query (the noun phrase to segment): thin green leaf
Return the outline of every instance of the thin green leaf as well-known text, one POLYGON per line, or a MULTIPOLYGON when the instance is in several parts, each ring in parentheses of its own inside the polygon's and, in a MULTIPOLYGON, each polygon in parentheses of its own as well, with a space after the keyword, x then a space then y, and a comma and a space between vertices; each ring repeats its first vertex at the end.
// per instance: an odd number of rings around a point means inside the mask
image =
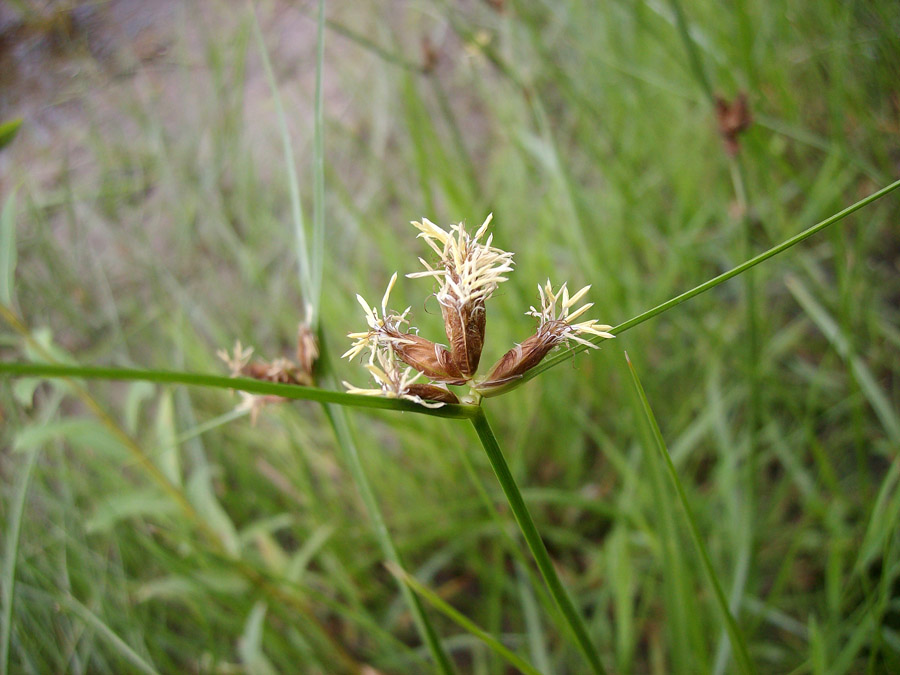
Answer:
POLYGON ((158 673, 154 666, 142 657, 102 620, 81 603, 72 597, 63 596, 59 599, 63 606, 77 616, 85 623, 92 627, 129 663, 138 671, 154 675, 158 673))
POLYGON ((359 395, 310 387, 275 383, 245 378, 231 378, 222 376, 183 372, 97 367, 68 366, 53 364, 11 362, 0 362, 0 373, 16 377, 27 376, 41 376, 51 378, 73 378, 159 382, 244 391, 251 393, 273 395, 293 400, 309 400, 346 406, 410 412, 453 419, 467 419, 475 415, 478 407, 470 405, 445 405, 439 408, 427 408, 411 401, 359 395))
POLYGON ((238 640, 238 652, 247 672, 251 675, 274 675, 277 671, 265 655, 262 649, 262 640, 267 608, 266 604, 262 602, 256 602, 253 607, 246 621, 243 632, 238 640))
MULTIPOLYGON (((883 197, 900 187, 900 179, 881 189, 830 217, 758 255, 751 258, 729 270, 614 327, 610 332, 617 336, 636 326, 743 273, 747 270, 792 247, 831 225, 835 224, 856 211, 883 197)), ((513 389, 546 371, 567 361, 588 348, 580 345, 546 360, 523 375, 521 379, 515 381, 506 386, 492 391, 489 395, 494 396, 513 389)), ((596 344, 603 340, 595 337, 592 341, 596 344)))
POLYGON ((300 193, 293 148, 287 125, 286 116, 276 80, 254 6, 252 2, 250 4, 253 29, 263 63, 265 75, 273 98, 282 143, 290 195, 292 220, 294 228, 301 292, 308 317, 316 311, 315 300, 313 294, 312 269, 303 216, 300 193))
POLYGON ((730 638, 738 668, 743 673, 754 673, 755 669, 750 658, 745 641, 729 609, 722 587, 714 570, 705 544, 700 534, 693 511, 688 500, 684 489, 667 449, 665 442, 633 364, 625 352, 625 357, 630 370, 635 388, 640 399, 647 422, 651 429, 658 448, 677 491, 678 497, 684 511, 694 543, 709 581, 713 589, 716 602, 730 638))
POLYGON ((120 521, 133 517, 148 517, 161 518, 178 512, 178 506, 157 490, 153 489, 132 490, 105 498, 100 501, 92 516, 87 521, 85 525, 87 533, 94 533, 108 530, 120 521))
POLYGON ((174 404, 171 391, 167 389, 162 392, 158 405, 156 419, 156 433, 158 449, 154 454, 157 464, 162 472, 172 484, 180 488, 182 484, 182 474, 180 452, 177 440, 177 431, 174 418, 174 404))
MULTIPOLYGON (((402 569, 402 562, 388 530, 374 493, 366 475, 343 408, 332 405, 324 405, 323 408, 335 433, 340 448, 372 521, 376 538, 388 563, 402 569)), ((417 596, 411 592, 406 584, 400 583, 399 587, 410 610, 418 631, 426 643, 437 668, 445 675, 450 675, 455 672, 451 662, 435 630, 427 616, 417 596)))
POLYGON ((900 418, 863 360, 851 349, 850 342, 842 332, 838 325, 821 304, 820 305, 797 277, 789 276, 785 281, 786 286, 800 305, 818 327, 840 356, 849 366, 850 370, 879 419, 888 436, 895 446, 900 446, 900 418))
POLYGON ((14 285, 14 276, 17 256, 15 223, 16 217, 16 194, 14 190, 7 199, 0 215, 0 303, 11 307, 14 285))
POLYGON ((18 118, 13 120, 9 120, 0 124, 0 150, 1 150, 12 142, 19 131, 23 123, 23 118, 18 118))
POLYGON ((113 458, 120 459, 126 455, 121 442, 101 423, 91 418, 81 417, 72 417, 56 421, 35 423, 22 429, 13 441, 13 450, 19 452, 29 451, 41 447, 52 440, 63 440, 75 447, 98 452, 113 458))
POLYGON ((192 506, 203 520, 216 534, 225 550, 232 555, 237 555, 239 550, 238 538, 235 525, 216 497, 212 484, 209 465, 204 464, 194 468, 187 482, 186 489, 186 495, 192 506))
POLYGON ((312 310, 305 320, 312 331, 317 329, 320 305, 324 265, 325 199, 324 144, 323 97, 325 0, 319 0, 318 5, 316 73, 314 101, 314 106, 313 189, 313 226, 311 266, 311 277, 312 287, 310 293, 312 300, 312 310))
POLYGON ((21 528, 25 502, 33 470, 39 451, 35 447, 28 455, 16 482, 15 495, 13 499, 6 528, 2 566, 2 579, 0 579, 0 592, 2 592, 2 617, 0 617, 0 675, 7 675, 12 623, 12 614, 16 569, 21 528))

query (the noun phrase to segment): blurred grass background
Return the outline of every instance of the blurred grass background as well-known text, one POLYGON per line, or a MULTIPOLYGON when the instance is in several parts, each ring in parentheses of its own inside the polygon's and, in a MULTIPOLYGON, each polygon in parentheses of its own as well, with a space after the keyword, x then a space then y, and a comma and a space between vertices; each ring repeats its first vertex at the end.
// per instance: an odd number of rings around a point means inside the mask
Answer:
MULTIPOLYGON (((354 294, 377 302, 392 271, 414 272, 423 253, 409 220, 478 224, 492 210, 496 244, 516 253, 517 270, 490 303, 485 365, 531 333, 537 282, 592 284, 593 317, 616 324, 739 263, 895 179, 900 171, 900 6, 893 2, 689 2, 683 5, 689 33, 715 91, 730 99, 746 91, 755 123, 740 139, 749 208, 741 210, 712 110, 690 66, 672 6, 664 2, 423 2, 380 5, 328 3, 325 63, 326 233, 321 321, 331 353, 344 351, 346 333, 364 325, 354 294)), ((486 405, 500 441, 558 568, 611 672, 732 672, 723 625, 635 398, 622 351, 634 361, 754 661, 761 672, 844 673, 900 671, 900 495, 898 199, 892 195, 754 271, 756 349, 751 344, 746 285, 735 279, 486 405)), ((168 497, 65 382, 1 381, 4 608, 10 672, 428 672, 431 668, 319 408, 302 403, 267 407, 256 427, 230 412, 237 400, 223 391, 91 382, 90 392, 195 506, 199 521, 168 497)), ((0 200, 17 190, 16 308, 40 344, 80 363, 223 373, 214 352, 238 339, 268 357, 290 354, 302 310, 286 174, 273 104, 244 2, 15 2, 0 7, 0 119, 25 118, 17 140, 0 153, 0 200)), ((455 421, 350 411, 363 460, 409 572, 544 673, 584 673, 579 655, 559 629, 543 590, 510 552, 467 469, 468 461, 498 507, 504 502, 473 432, 455 421)), ((259 19, 288 115, 307 220, 311 219, 315 5, 277 1, 258 2, 259 19)), ((428 610, 461 672, 505 673, 497 656, 439 614, 428 610)), ((401 279, 392 296, 428 337, 441 335, 440 313, 427 281, 401 279)), ((0 355, 10 361, 35 350, 2 325, 0 355)), ((340 376, 362 385, 363 369, 343 363, 340 376)), ((518 536, 508 512, 501 523, 518 536)))

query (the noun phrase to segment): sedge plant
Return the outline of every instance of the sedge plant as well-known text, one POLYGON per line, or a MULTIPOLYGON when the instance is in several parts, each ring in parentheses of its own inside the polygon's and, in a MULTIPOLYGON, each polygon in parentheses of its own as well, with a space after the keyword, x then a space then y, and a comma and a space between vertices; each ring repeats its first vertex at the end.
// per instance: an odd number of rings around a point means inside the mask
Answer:
MULTIPOLYGON (((241 578, 259 589, 266 603, 248 619, 246 651, 250 655, 266 606, 274 613, 281 607, 304 618, 311 625, 309 641, 337 670, 361 671, 357 657, 329 638, 327 626, 319 625, 310 605, 330 602, 313 587, 296 585, 287 595, 256 569, 237 558, 226 528, 216 529, 185 495, 185 489, 164 472, 88 393, 81 379, 124 380, 186 385, 203 390, 235 390, 242 396, 236 414, 248 414, 255 423, 264 406, 291 400, 320 403, 363 503, 389 571, 397 581, 416 628, 437 671, 450 672, 455 668, 448 644, 427 607, 449 618, 505 661, 527 673, 536 669, 463 615, 404 568, 404 562, 360 457, 347 409, 379 409, 398 416, 397 429, 411 416, 469 421, 496 476, 503 495, 552 602, 551 616, 580 651, 586 668, 599 673, 612 663, 608 641, 585 617, 584 604, 572 599, 528 507, 527 489, 519 485, 504 453, 502 439, 487 420, 492 399, 515 389, 606 340, 620 335, 737 276, 747 279, 750 269, 838 222, 900 186, 894 182, 832 216, 700 284, 612 327, 584 318, 587 287, 570 294, 566 285, 539 284, 537 302, 525 313, 538 321, 533 331, 487 368, 481 363, 491 296, 513 269, 513 255, 495 246, 488 232, 490 216, 473 232, 460 223, 445 230, 425 219, 414 224, 432 254, 422 259, 423 270, 408 275, 430 285, 440 309, 446 339, 429 340, 411 327, 411 310, 397 311, 390 307, 390 295, 398 279, 394 274, 380 303, 374 306, 362 297, 373 297, 370 289, 361 289, 362 322, 323 325, 321 307, 325 228, 325 181, 322 108, 322 59, 324 3, 319 1, 313 157, 313 213, 311 233, 303 221, 293 153, 271 69, 263 49, 285 147, 302 298, 296 355, 292 359, 254 360, 252 349, 239 343, 220 354, 230 376, 187 371, 74 365, 41 345, 15 308, 15 202, 8 199, 0 224, 0 316, 24 340, 26 359, 0 362, 0 372, 9 377, 60 379, 131 452, 133 465, 172 498, 218 557, 233 562, 241 578), (328 355, 327 336, 353 330, 348 358, 362 360, 365 369, 340 389, 334 361, 328 355), (367 374, 374 382, 361 384, 367 374)), ((636 375, 635 384, 665 470, 675 485, 738 669, 752 671, 754 655, 741 633, 742 622, 728 605, 711 565, 702 530, 679 483, 675 467, 636 375)), ((71 599, 62 604, 110 643, 138 671, 155 672, 152 662, 98 619, 88 606, 71 599)), ((3 566, 3 621, 0 636, 0 671, 8 669, 12 631, 13 602, 19 598, 34 599, 32 588, 16 586, 16 567, 3 566)), ((18 481, 5 546, 14 564, 26 493, 37 456, 32 452, 18 481)), ((331 600, 329 608, 361 629, 377 633, 381 627, 331 600)), ((872 557, 879 539, 873 534, 860 554, 859 568, 872 557)), ((804 306, 812 306, 807 295, 793 285, 789 286, 804 306)), ((685 18, 675 3, 678 28, 686 35, 685 18)), ((492 54, 497 67, 503 69, 500 54, 492 54)), ((837 331, 825 320, 829 337, 837 331)), ((836 338, 842 354, 850 349, 836 338)), ((878 504, 890 501, 887 492, 878 504)))

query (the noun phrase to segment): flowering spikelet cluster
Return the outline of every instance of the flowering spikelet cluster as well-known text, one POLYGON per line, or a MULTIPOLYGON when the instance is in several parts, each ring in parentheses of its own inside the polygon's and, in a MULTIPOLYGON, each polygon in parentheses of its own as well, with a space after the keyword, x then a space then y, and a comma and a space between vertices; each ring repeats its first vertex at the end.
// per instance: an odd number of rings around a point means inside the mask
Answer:
MULTIPOLYGON (((231 377, 244 377, 284 384, 307 386, 313 386, 313 370, 318 354, 318 346, 314 335, 306 325, 301 323, 298 327, 296 355, 296 362, 283 357, 270 361, 259 360, 251 361, 254 350, 251 346, 244 347, 240 341, 236 341, 231 353, 223 349, 217 350, 217 356, 228 366, 231 377)), ((236 409, 249 411, 252 423, 255 424, 260 410, 268 404, 286 401, 283 397, 272 395, 257 395, 239 391, 242 400, 236 409)))
POLYGON ((544 287, 537 285, 541 304, 540 311, 532 306, 526 314, 536 317, 539 321, 536 333, 507 352, 492 368, 488 375, 477 387, 483 392, 501 386, 521 376, 536 365, 554 348, 571 340, 591 348, 599 348, 594 344, 578 335, 585 334, 608 339, 615 337, 609 332, 612 326, 600 324, 594 320, 572 323, 592 307, 594 303, 586 303, 574 311, 570 309, 581 300, 590 288, 589 284, 570 296, 565 282, 555 293, 549 278, 544 287))
POLYGON ((449 347, 425 339, 409 328, 409 307, 401 313, 390 311, 387 305, 398 274, 392 276, 381 302, 380 312, 358 294, 357 298, 365 313, 368 331, 348 334, 354 343, 343 356, 351 360, 368 349, 369 355, 367 368, 378 385, 379 389, 359 389, 345 382, 350 392, 411 400, 431 406, 457 402, 456 396, 445 386, 469 383, 478 394, 489 395, 504 385, 517 379, 540 362, 552 349, 571 340, 592 347, 597 346, 580 335, 611 339, 610 327, 591 320, 573 322, 592 307, 592 302, 572 309, 585 295, 590 285, 570 296, 565 283, 555 293, 550 282, 538 287, 541 307, 525 313, 539 319, 538 331, 504 355, 490 370, 485 378, 475 379, 484 343, 486 324, 486 302, 513 268, 513 254, 492 245, 493 235, 485 236, 492 218, 491 214, 472 236, 461 222, 446 231, 426 219, 411 223, 420 231, 419 235, 440 258, 433 264, 419 258, 426 271, 406 275, 411 278, 431 277, 439 283, 436 298, 440 306, 449 347), (430 384, 415 382, 422 375, 430 379, 430 384), (407 365, 402 372, 398 361, 407 365))

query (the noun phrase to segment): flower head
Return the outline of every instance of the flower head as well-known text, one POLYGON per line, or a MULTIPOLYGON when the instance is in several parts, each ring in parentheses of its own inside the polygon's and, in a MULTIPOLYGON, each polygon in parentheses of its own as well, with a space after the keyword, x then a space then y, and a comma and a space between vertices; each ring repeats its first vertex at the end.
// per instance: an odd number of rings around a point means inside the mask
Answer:
POLYGON ((352 360, 368 348, 373 358, 376 347, 380 344, 388 343, 396 339, 393 335, 400 335, 399 329, 402 324, 407 323, 406 317, 411 308, 407 308, 402 314, 389 313, 387 307, 392 289, 397 279, 397 274, 395 271, 389 282, 381 302, 381 316, 379 316, 377 307, 370 307, 366 300, 360 294, 356 294, 356 299, 363 309, 369 330, 365 332, 348 333, 348 337, 354 340, 353 346, 341 356, 352 360))
POLYGON ((343 383, 349 393, 407 400, 432 408, 440 407, 446 403, 458 403, 457 397, 444 386, 416 382, 424 374, 418 371, 413 375, 414 369, 409 365, 401 370, 395 352, 386 344, 380 344, 375 347, 370 361, 366 366, 378 385, 377 389, 358 388, 347 382, 343 383))
POLYGON ((351 360, 367 349, 370 353, 369 364, 373 364, 377 354, 381 348, 387 346, 403 361, 433 380, 454 384, 462 384, 466 379, 460 371, 446 347, 432 342, 413 333, 400 331, 401 324, 408 324, 406 317, 410 310, 408 307, 401 315, 387 310, 390 293, 397 279, 396 272, 391 278, 382 300, 380 318, 376 307, 370 307, 363 297, 357 294, 357 299, 364 310, 369 328, 368 332, 352 333, 347 335, 355 341, 349 350, 341 356, 351 360))
POLYGON ((411 223, 421 231, 419 235, 441 257, 437 267, 433 267, 423 259, 419 259, 426 271, 406 275, 412 278, 432 276, 440 282, 436 297, 440 305, 452 356, 463 376, 471 376, 477 369, 483 345, 486 319, 484 303, 493 293, 499 284, 507 279, 504 274, 512 270, 513 254, 492 246, 492 234, 481 242, 493 217, 491 213, 473 236, 467 232, 463 223, 452 226, 449 233, 427 219, 411 223))
POLYGON ((541 306, 539 310, 532 306, 526 314, 539 318, 539 324, 535 333, 506 353, 492 368, 488 375, 477 387, 480 392, 498 387, 520 377, 526 372, 537 365, 552 349, 571 340, 592 348, 599 348, 595 344, 579 335, 589 335, 608 339, 615 338, 609 331, 611 327, 591 320, 574 323, 572 322, 592 307, 594 303, 587 303, 575 310, 571 310, 584 296, 591 287, 587 286, 570 296, 565 282, 555 293, 549 280, 544 287, 538 286, 541 306))
POLYGON ((224 349, 219 349, 216 353, 219 358, 229 367, 231 377, 238 377, 242 375, 249 362, 254 350, 252 346, 244 348, 238 339, 235 344, 231 353, 224 349))

